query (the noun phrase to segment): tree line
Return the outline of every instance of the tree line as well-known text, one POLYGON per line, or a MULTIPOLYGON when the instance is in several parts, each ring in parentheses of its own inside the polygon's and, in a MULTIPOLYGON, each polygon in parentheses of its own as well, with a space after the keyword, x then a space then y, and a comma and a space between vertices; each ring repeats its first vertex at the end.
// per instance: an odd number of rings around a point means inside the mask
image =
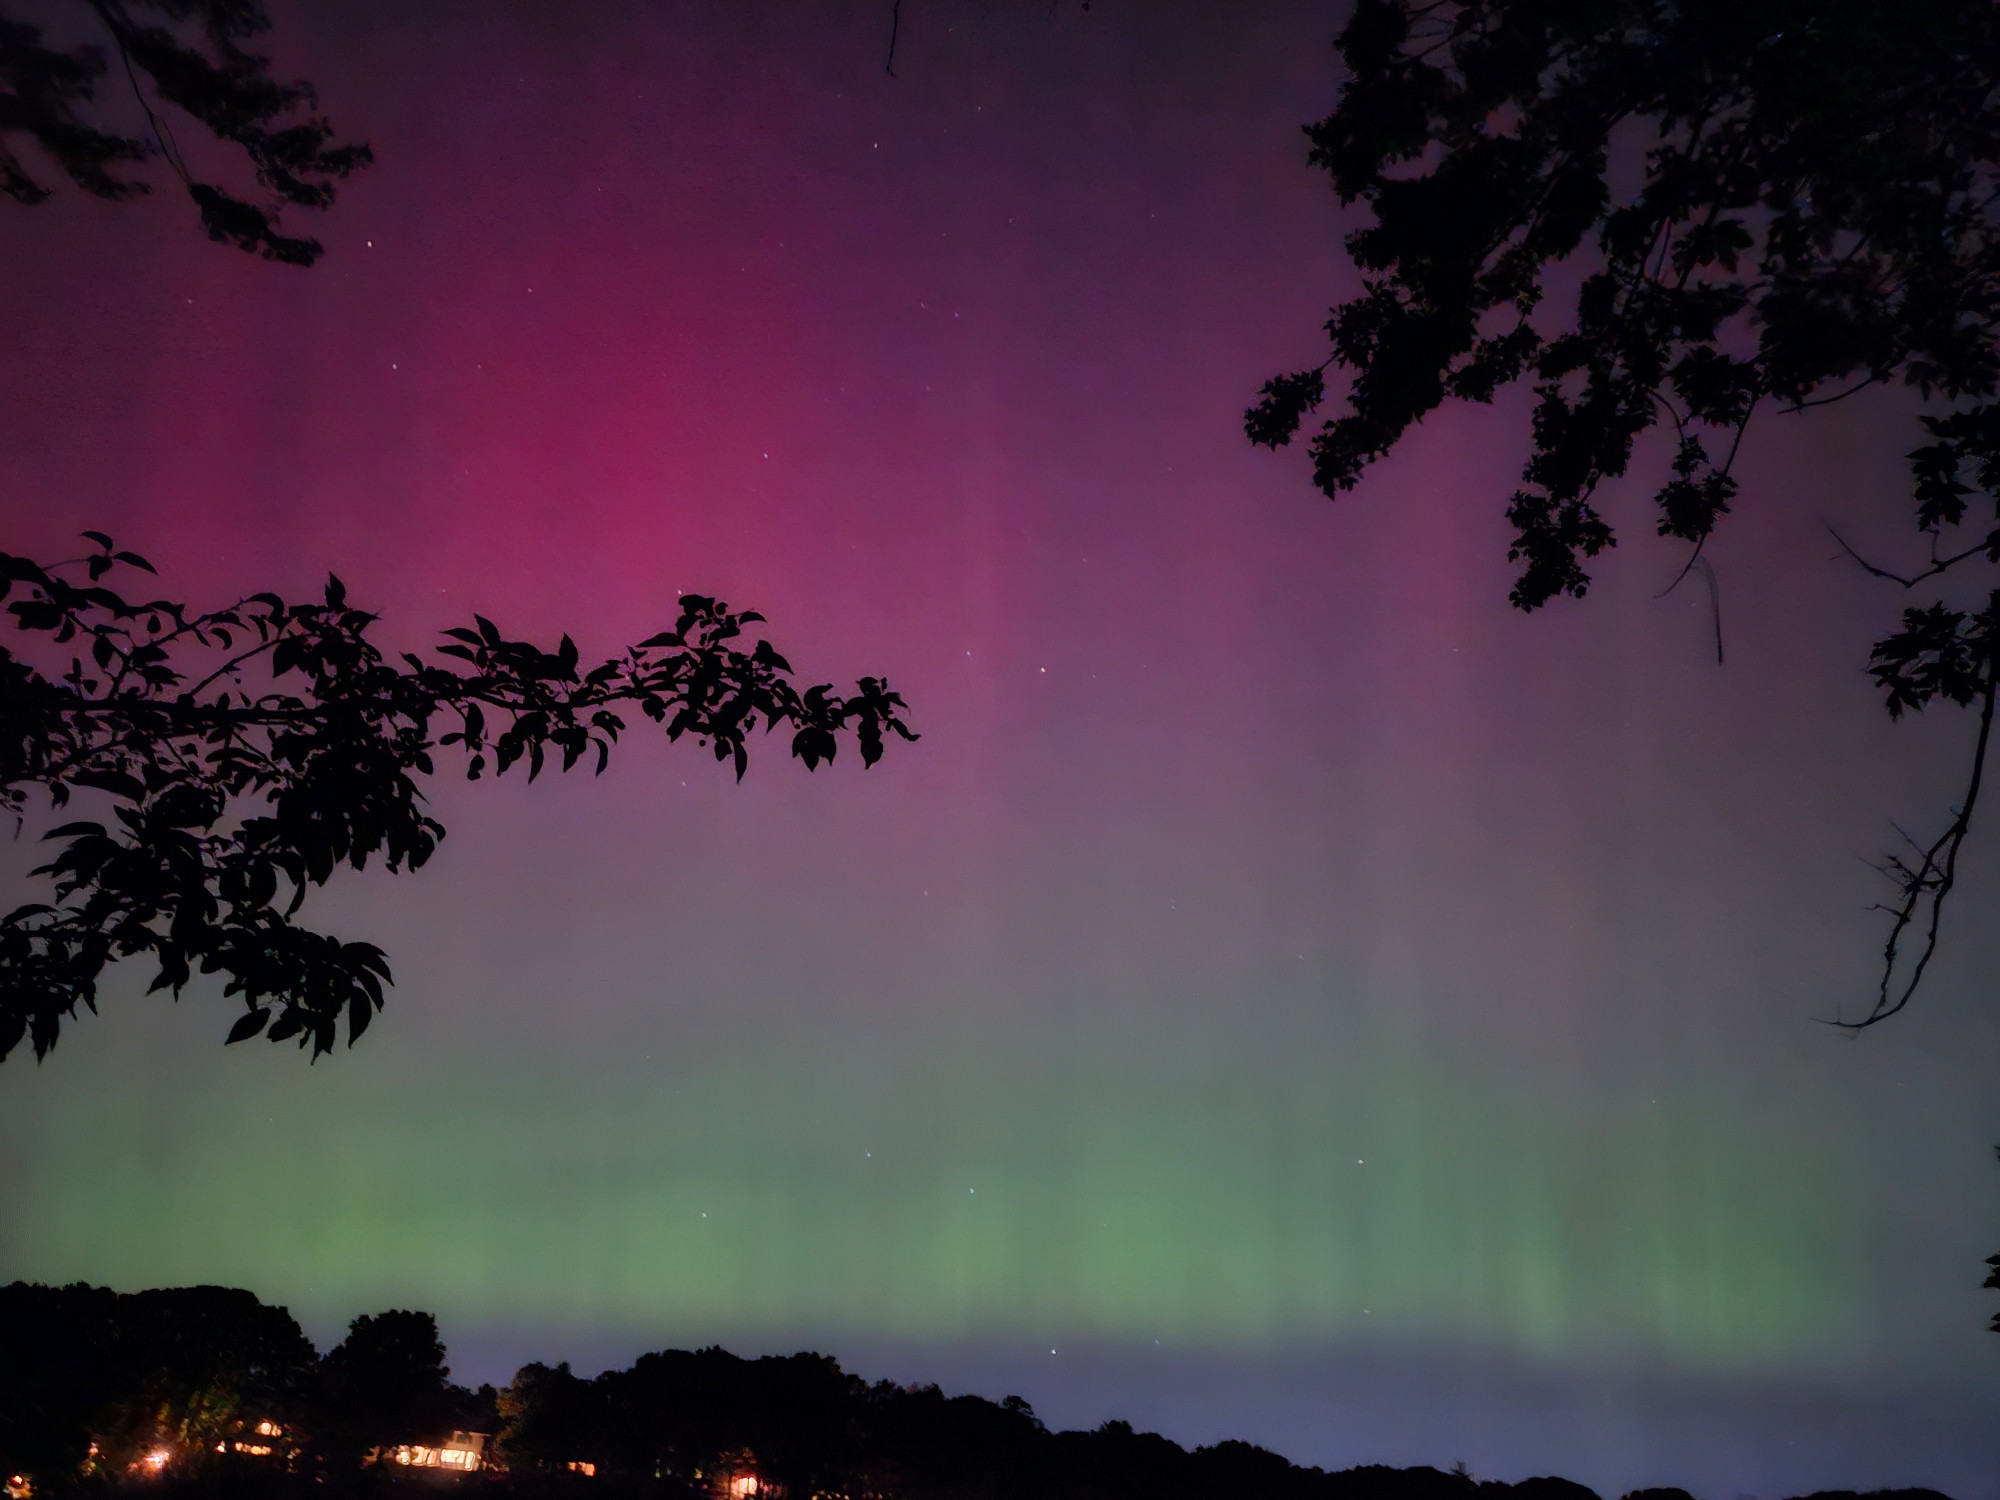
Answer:
MULTIPOLYGON (((573 1500, 989 1500, 1027 1495, 1076 1500, 1599 1500, 1592 1490, 1567 1480, 1477 1481, 1463 1469, 1362 1467, 1328 1474, 1239 1440, 1192 1449, 1113 1420, 1092 1431, 1049 1431, 1025 1400, 945 1395, 938 1386, 867 1382, 820 1353, 745 1359, 719 1349, 656 1352, 587 1380, 563 1365, 526 1364, 504 1389, 453 1384, 433 1315, 397 1309, 355 1318, 342 1341, 322 1357, 288 1311, 241 1289, 203 1286, 124 1293, 81 1284, 55 1287, 18 1282, 0 1289, 0 1474, 17 1500, 136 1490, 161 1497, 374 1494, 411 1486, 476 1485, 493 1496, 562 1494, 573 1500), (397 1461, 472 1433, 482 1439, 479 1472, 456 1474, 397 1461)), ((1635 1490, 1623 1500, 1693 1500, 1683 1490, 1635 1490)), ((1903 1490, 1900 1500, 1946 1500, 1930 1490, 1903 1490)))

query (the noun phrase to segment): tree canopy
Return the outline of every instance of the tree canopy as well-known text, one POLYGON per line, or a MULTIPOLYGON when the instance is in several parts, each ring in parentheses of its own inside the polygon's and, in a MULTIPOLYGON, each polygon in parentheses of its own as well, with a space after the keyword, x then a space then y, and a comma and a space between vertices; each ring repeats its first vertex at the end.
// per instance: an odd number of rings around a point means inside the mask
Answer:
POLYGON ((309 266, 323 251, 317 239, 281 233, 279 220, 286 207, 325 208, 334 200, 336 182, 373 160, 367 144, 337 142, 310 83, 274 79, 268 58, 247 49, 271 24, 257 0, 79 0, 57 13, 87 25, 93 38, 70 46, 49 46, 44 29, 0 14, 0 191, 23 205, 46 201, 52 191, 14 146, 31 141, 48 164, 84 191, 109 200, 129 199, 147 192, 146 164, 162 160, 190 197, 209 236, 278 262, 309 266), (176 138, 171 119, 176 111, 245 160, 266 200, 261 204, 206 179, 199 160, 191 161, 176 138), (146 127, 144 135, 106 128, 100 93, 116 59, 115 89, 126 88, 146 127))
MULTIPOLYGON (((2000 47, 2000 11, 1986 0, 1943 0, 1917 7, 1865 0, 1833 6, 1794 0, 1361 0, 1337 44, 1350 74, 1332 114, 1307 128, 1311 160, 1361 220, 1345 240, 1362 292, 1331 310, 1326 360, 1267 382, 1245 419, 1249 439, 1276 448, 1294 441, 1306 416, 1335 403, 1309 440, 1315 485, 1337 497, 1447 399, 1485 402, 1520 380, 1534 389, 1531 452, 1506 508, 1520 609, 1588 591, 1588 562, 1616 540, 1597 502, 1599 487, 1625 473, 1640 435, 1664 427, 1674 443, 1671 476, 1655 495, 1657 533, 1690 543, 1692 565, 1737 492, 1732 470, 1746 427, 1758 412, 1799 412, 1897 382, 1928 403, 1911 463, 1913 519, 1928 555, 1907 569, 1860 560, 1876 576, 1913 587, 2000 556, 2000 47)), ((1860 1027, 1900 1011, 1923 979, 1978 794, 2000 680, 2000 591, 1967 606, 1944 599, 1909 609, 1869 662, 1893 717, 1942 699, 1978 710, 1977 743, 1965 789, 1943 834, 1883 862, 1895 889, 1879 990, 1860 1027)))
POLYGON ((353 1319, 346 1338, 321 1360, 316 1396, 321 1449, 356 1466, 368 1451, 401 1443, 428 1442, 455 1425, 454 1396, 465 1394, 451 1386, 444 1347, 433 1315, 422 1310, 390 1310, 353 1319))
MULTIPOLYGON (((0 1395, 20 1395, 21 1408, 0 1404, 0 1474, 16 1475, 37 1496, 106 1492, 130 1475, 156 1494, 289 1497, 431 1493, 439 1479, 492 1497, 602 1496, 620 1500, 714 1500, 718 1496, 919 1497, 958 1500, 1027 1495, 1074 1500, 1598 1500, 1591 1490, 1561 1478, 1477 1482, 1464 1471, 1368 1466, 1329 1474, 1236 1439, 1190 1449, 1116 1419, 1089 1431, 1048 1431, 1025 1399, 946 1395, 938 1386, 867 1382, 814 1352, 744 1360, 720 1348, 657 1351, 588 1379, 562 1365, 527 1364, 504 1391, 449 1385, 433 1316, 409 1310, 356 1318, 342 1344, 320 1359, 285 1309, 262 1306, 251 1293, 210 1286, 121 1294, 83 1285, 60 1287, 0 1285, 0 1395), (455 1427, 484 1439, 478 1478, 399 1467, 397 1430, 439 1444, 455 1427), (367 1447, 357 1447, 341 1403, 373 1372, 367 1447), (242 1393, 225 1411, 202 1407, 202 1393, 214 1387, 242 1393), (157 1352, 162 1330, 178 1335, 170 1359, 157 1352)), ((1682 1491, 1636 1491, 1643 1500, 1689 1500, 1682 1491)), ((1908 1500, 1943 1500, 1929 1491, 1895 1491, 1908 1500)))
POLYGON ((369 636, 379 617, 350 605, 340 580, 329 577, 321 602, 295 603, 261 592, 205 613, 169 599, 129 600, 101 581, 116 568, 153 571, 149 562, 94 531, 90 555, 50 567, 0 552, 0 596, 22 652, 0 646, 0 808, 23 819, 38 794, 59 810, 80 793, 108 806, 110 816, 65 822, 45 835, 59 851, 33 873, 53 883, 53 900, 22 905, 0 919, 0 1059, 27 1037, 42 1058, 80 1006, 94 1010, 97 982, 109 962, 144 955, 158 966, 151 987, 179 994, 195 972, 219 975, 245 1008, 227 1038, 294 1039, 315 1057, 332 1050, 344 1014, 350 1046, 381 1007, 391 971, 381 948, 308 930, 295 920, 310 888, 378 856, 391 872, 421 868, 445 834, 418 787, 441 753, 459 757, 469 780, 525 763, 530 782, 557 756, 564 771, 588 759, 601 774, 632 712, 645 716, 674 741, 691 736, 742 777, 756 732, 788 727, 791 754, 811 769, 834 758, 846 736, 872 766, 892 734, 913 741, 901 698, 880 677, 862 677, 851 695, 793 685, 791 664, 764 639, 741 650, 744 627, 764 618, 703 595, 683 595, 674 626, 588 668, 568 635, 551 650, 507 637, 486 617, 449 631, 433 657, 386 655, 369 636))
POLYGON ((121 1475, 164 1441, 189 1454, 205 1455, 271 1416, 289 1424, 311 1395, 317 1352, 284 1308, 265 1306, 249 1291, 213 1286, 157 1289, 125 1294, 79 1284, 60 1288, 17 1283, 0 1287, 0 1471, 34 1475, 39 1488, 61 1490, 79 1485, 87 1473, 121 1475))

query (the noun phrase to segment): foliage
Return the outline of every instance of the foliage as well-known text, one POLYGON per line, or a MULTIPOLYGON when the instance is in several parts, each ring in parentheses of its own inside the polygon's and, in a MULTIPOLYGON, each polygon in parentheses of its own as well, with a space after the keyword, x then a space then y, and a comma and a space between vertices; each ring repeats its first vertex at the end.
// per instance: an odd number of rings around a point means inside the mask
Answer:
POLYGON ((318 1447, 355 1465, 370 1448, 433 1440, 438 1432, 451 1430, 453 1400, 444 1347, 433 1315, 423 1311, 393 1310, 354 1318, 345 1339, 321 1360, 316 1398, 318 1447))
MULTIPOLYGON (((1989 1274, 1983 1284, 1983 1289, 2000 1290, 2000 1254, 1988 1258, 1989 1274)), ((1989 1326, 1991 1331, 2000 1333, 2000 1314, 1996 1314, 1989 1326)), ((2000 1146, 1995 1146, 1996 1155, 2000 1155, 2000 1146)))
POLYGON ((24 137, 77 186, 103 199, 129 199, 149 190, 132 172, 154 157, 163 159, 191 197, 209 236, 275 261, 309 266, 323 251, 317 239, 281 234, 278 221, 285 207, 325 208, 333 201, 336 182, 373 160, 366 144, 337 144, 309 83, 274 80, 268 59, 245 48, 271 25, 258 0, 83 0, 67 9, 93 20, 107 43, 49 47, 40 28, 0 14, 0 190, 21 204, 39 204, 51 195, 8 144, 24 137), (199 177, 175 140, 168 109, 183 112, 218 141, 240 150, 269 199, 261 206, 199 177), (145 138, 107 130, 100 122, 98 87, 109 72, 111 54, 150 128, 145 138))
POLYGON ((0 1470, 36 1474, 38 1489, 91 1475, 121 1477, 149 1451, 169 1445, 183 1468, 208 1466, 219 1442, 234 1441, 269 1419, 289 1426, 303 1407, 318 1356, 285 1309, 266 1306, 248 1291, 210 1286, 152 1290, 123 1295, 84 1285, 56 1288, 17 1283, 0 1288, 0 1470))
MULTIPOLYGON (((1506 508, 1519 574, 1510 598, 1523 610, 1588 591, 1587 562, 1616 540, 1596 501, 1600 485, 1625 473, 1638 437, 1664 424, 1674 440, 1671 476, 1655 495, 1657 532, 1701 548, 1737 493, 1731 465, 1755 412, 1797 412, 1897 381, 1933 404, 1912 461, 1916 526, 1930 544, 1930 564, 1908 576, 1868 567, 1912 587, 1970 561, 2000 562, 2000 524, 1986 531, 1971 507, 2000 505, 2000 229, 1995 212, 2000 156, 2000 11, 1986 0, 1943 0, 1917 7, 1867 0, 1831 6, 1799 0, 1361 0, 1337 44, 1350 73, 1333 114, 1309 127, 1310 161, 1364 217, 1346 240, 1362 293, 1332 310, 1325 362, 1269 381, 1245 421, 1251 441, 1279 448, 1328 400, 1327 370, 1347 372, 1337 411, 1309 439, 1316 485, 1335 497, 1447 398, 1485 402, 1518 380, 1534 388, 1531 454, 1506 508)), ((1902 1008, 1923 976, 1974 799, 1994 704, 1994 616, 1940 605, 1913 611, 1873 655, 1892 715, 1943 698, 1982 709, 1978 757, 1952 827, 1937 842, 1883 865, 1897 887, 1881 985, 1864 1027, 1902 1008), (1914 958, 1903 944, 1913 925, 1926 935, 1914 958)))
POLYGON ((588 757, 600 774, 634 710, 677 740, 692 736, 742 777, 753 733, 788 726, 792 754, 810 769, 835 757, 842 735, 852 734, 865 766, 881 758, 886 734, 916 739, 900 716, 904 703, 880 678, 861 678, 853 695, 793 686, 790 665, 766 640, 739 650, 743 627, 764 617, 701 595, 684 595, 676 625, 588 669, 568 635, 551 651, 505 637, 487 618, 448 632, 435 660, 388 657, 369 637, 378 617, 350 605, 340 580, 330 577, 321 602, 293 604, 266 592, 202 614, 169 599, 129 600, 101 582, 116 567, 154 570, 95 531, 92 555, 52 567, 0 553, 0 597, 17 632, 45 656, 77 652, 47 671, 0 646, 0 807, 22 819, 37 789, 58 809, 86 790, 110 804, 110 818, 69 821, 45 834, 60 850, 35 872, 54 882, 54 901, 21 906, 0 920, 0 1059, 26 1036, 42 1058, 80 1005, 94 1009, 98 976, 113 959, 147 954, 158 965, 152 988, 180 992, 194 973, 220 974, 246 1007, 227 1040, 263 1035, 328 1053, 344 1012, 351 1045, 381 1007, 390 969, 380 948, 312 932, 293 921, 310 887, 379 856, 391 872, 423 866, 445 834, 418 787, 441 751, 462 757, 469 780, 525 763, 531 782, 557 754, 564 772, 588 757))
MULTIPOLYGON (((1114 1419, 1091 1431, 1048 1431, 1025 1399, 948 1396, 936 1386, 866 1382, 819 1353, 744 1360, 721 1349, 655 1352, 586 1380, 564 1366, 525 1365, 506 1392, 443 1387, 443 1354, 430 1313, 403 1311, 356 1319, 345 1342, 314 1365, 311 1348, 283 1308, 263 1308, 250 1293, 210 1287, 118 1294, 89 1286, 52 1287, 0 1286, 0 1396, 27 1392, 39 1381, 62 1389, 66 1368, 87 1363, 94 1383, 82 1401, 62 1397, 31 1409, 63 1428, 65 1444, 40 1443, 32 1462, 9 1438, 34 1428, 0 1403, 0 1462, 29 1479, 37 1495, 77 1489, 87 1463, 104 1479, 124 1478, 89 1456, 130 1394, 147 1386, 160 1310, 202 1305, 279 1331, 295 1395, 284 1406, 247 1402, 233 1433, 258 1434, 255 1418, 277 1414, 281 1430, 257 1445, 228 1440, 224 1451, 153 1428, 165 1470, 130 1487, 157 1497, 229 1496, 292 1500, 331 1494, 437 1493, 434 1480, 492 1497, 699 1500, 744 1493, 827 1500, 983 1500, 1030 1495, 1056 1500, 1598 1500, 1587 1487, 1554 1477, 1478 1482, 1464 1469, 1364 1467, 1328 1473, 1238 1440, 1192 1449, 1114 1419), (340 1380, 378 1371, 381 1420, 429 1447, 458 1427, 490 1437, 481 1473, 462 1476, 384 1466, 385 1453, 320 1439, 336 1429, 340 1380)), ((204 1347, 200 1333, 227 1321, 189 1322, 179 1355, 188 1371, 241 1367, 240 1354, 204 1347)), ((1880 1500, 1945 1500, 1930 1490, 1877 1491, 1880 1500)), ((1689 1500, 1684 1491, 1636 1490, 1625 1500, 1689 1500)))
MULTIPOLYGON (((2000 1289, 2000 1254, 1988 1258, 1987 1264, 1991 1270, 1983 1285, 1984 1289, 2000 1289)), ((1996 1314, 1989 1326, 1991 1331, 2000 1332, 2000 1314, 1996 1314)))

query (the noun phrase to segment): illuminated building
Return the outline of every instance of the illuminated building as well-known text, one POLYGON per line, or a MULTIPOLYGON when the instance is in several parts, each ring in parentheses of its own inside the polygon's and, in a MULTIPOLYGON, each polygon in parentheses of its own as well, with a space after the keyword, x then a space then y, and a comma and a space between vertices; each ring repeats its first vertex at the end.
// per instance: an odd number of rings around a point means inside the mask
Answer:
POLYGON ((435 1446, 417 1444, 397 1446, 389 1455, 397 1464, 419 1468, 433 1468, 459 1472, 475 1472, 484 1466, 487 1434, 454 1431, 447 1440, 435 1446))

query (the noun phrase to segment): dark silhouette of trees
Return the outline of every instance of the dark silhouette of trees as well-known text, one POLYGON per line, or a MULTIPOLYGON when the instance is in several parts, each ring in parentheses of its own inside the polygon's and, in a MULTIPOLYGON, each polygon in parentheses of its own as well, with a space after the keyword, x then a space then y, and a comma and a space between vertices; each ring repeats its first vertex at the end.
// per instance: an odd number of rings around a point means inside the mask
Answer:
MULTIPOLYGON (((1587 1487, 1554 1477, 1479 1482, 1463 1469, 1364 1467, 1329 1474, 1233 1439, 1192 1450, 1114 1419, 1091 1431, 1048 1431, 1025 1400, 945 1395, 936 1385, 869 1384, 817 1353, 745 1360, 720 1349, 656 1352, 587 1380, 562 1365, 527 1364, 499 1396, 451 1386, 431 1315, 399 1310, 355 1319, 344 1342, 319 1360, 283 1309, 262 1307, 250 1293, 210 1287, 122 1295, 83 1285, 59 1288, 0 1286, 0 1470, 28 1478, 37 1497, 125 1483, 157 1497, 303 1500, 312 1494, 475 1491, 503 1500, 1016 1500, 1491 1500, 1598 1500, 1587 1487), (488 1438, 477 1474, 401 1466, 395 1444, 437 1446, 454 1428, 488 1438), (231 1411, 190 1428, 174 1425, 208 1391, 224 1386, 249 1393, 231 1411)), ((1877 1491, 1874 1500, 1945 1500, 1930 1490, 1877 1491)), ((1690 1500, 1682 1490, 1640 1490, 1624 1500, 1690 1500)))
MULTIPOLYGON (((1988 1258, 1989 1274, 1983 1284, 1984 1289, 2000 1290, 2000 1254, 1988 1258)), ((2000 1333, 2000 1314, 1996 1314, 1989 1326, 1992 1332, 2000 1333)), ((2000 1156, 2000 1146, 1995 1147, 1996 1156, 2000 1156)))
POLYGON ((113 1308, 117 1295, 105 1290, 78 1286, 59 1289, 18 1283, 0 1290, 0 1471, 38 1476, 79 1471, 87 1458, 98 1420, 111 1398, 117 1357, 113 1308))
POLYGON ((52 191, 14 148, 31 141, 47 164, 86 192, 107 199, 130 199, 150 190, 142 172, 148 163, 162 160, 190 197, 209 236, 278 262, 309 266, 323 251, 318 240, 280 233, 279 219, 286 207, 323 209, 333 202, 336 182, 373 160, 366 144, 338 143, 309 83, 276 81, 265 58, 246 48, 271 25, 257 0, 76 0, 57 11, 61 19, 88 23, 94 39, 68 48, 48 46, 42 28, 0 14, 0 191, 23 205, 44 202, 52 191), (177 142, 169 110, 179 110, 216 141, 242 154, 266 200, 260 204, 205 179, 177 142), (123 134, 102 125, 101 92, 108 84, 112 93, 127 92, 147 126, 144 135, 123 134))
POLYGON ((392 1310, 353 1319, 346 1338, 322 1359, 318 1373, 316 1434, 319 1451, 347 1467, 357 1467, 370 1449, 433 1440, 438 1433, 452 1430, 457 1413, 444 1348, 433 1314, 419 1311, 392 1310))
MULTIPOLYGON (((1520 609, 1588 591, 1587 561, 1616 541, 1595 500, 1600 485, 1623 474, 1641 433, 1671 430, 1673 475, 1656 495, 1658 533, 1690 544, 1690 568, 1737 492, 1731 466, 1753 415, 1824 407, 1872 386, 1903 383, 1929 403, 1912 463, 1914 518, 1928 557, 1901 571, 1857 558, 1874 576, 1913 588, 1999 558, 2000 482, 2000 93, 2000 11, 1985 0, 1821 5, 1806 0, 1360 0, 1337 45, 1350 73, 1332 115, 1308 127, 1311 162, 1364 217, 1345 244, 1362 277, 1362 294, 1332 310, 1324 362, 1268 381, 1245 421, 1252 442, 1283 447, 1329 398, 1328 370, 1347 376, 1333 414, 1309 439, 1315 484, 1336 497, 1446 399, 1485 401, 1523 379, 1535 390, 1531 454, 1507 508, 1520 609), (1559 262, 1579 268, 1574 283, 1548 277, 1559 262)), ((2000 679, 2000 589, 1973 604, 1924 604, 1875 646, 1870 665, 1893 718, 1941 700, 1978 709, 1978 736, 1966 785, 1945 831, 1883 861, 1895 890, 1880 982, 1861 1028, 1902 1010, 1923 980, 1981 784, 2000 679)))
POLYGON ((675 626, 589 668, 567 635, 551 650, 507 638, 485 617, 450 632, 432 659, 387 656, 368 636, 378 617, 349 605, 341 581, 330 577, 321 602, 294 604, 265 592, 201 614, 169 599, 129 600, 101 582, 115 568, 153 569, 93 531, 93 554, 51 567, 0 553, 0 593, 23 654, 0 647, 0 808, 22 819, 35 792, 59 810, 83 793, 110 815, 66 822, 46 834, 59 851, 35 872, 53 882, 52 901, 24 904, 0 919, 0 1059, 26 1037, 43 1058, 80 1005, 94 1010, 97 980, 108 962, 144 954, 158 965, 151 989, 180 993, 194 973, 219 974, 245 1007, 227 1041, 263 1035, 329 1053, 344 1013, 350 1046, 381 1007, 390 969, 380 948, 311 931, 294 921, 309 888, 378 856, 392 872, 423 866, 445 833, 418 789, 440 752, 462 757, 469 780, 525 762, 531 782, 558 755, 564 772, 588 757, 599 774, 633 711, 659 725, 671 741, 691 736, 743 776, 753 733, 788 727, 791 753, 810 769, 833 759, 847 734, 872 766, 891 733, 913 741, 901 700, 881 678, 862 677, 852 695, 793 686, 790 664, 766 640, 739 650, 743 627, 764 617, 701 595, 684 595, 675 626))
POLYGON ((313 1347, 284 1309, 265 1306, 248 1291, 210 1286, 153 1290, 124 1295, 82 1285, 56 1288, 18 1284, 0 1288, 0 1470, 34 1475, 39 1488, 120 1476, 146 1467, 147 1455, 170 1452, 178 1472, 199 1474, 231 1462, 235 1443, 265 1422, 289 1429, 303 1416, 316 1363, 313 1347))
POLYGON ((510 1468, 547 1477, 571 1472, 569 1465, 580 1462, 596 1463, 607 1447, 609 1422, 603 1394, 596 1383, 576 1377, 566 1361, 554 1367, 532 1362, 517 1371, 508 1389, 499 1393, 497 1405, 510 1468))

